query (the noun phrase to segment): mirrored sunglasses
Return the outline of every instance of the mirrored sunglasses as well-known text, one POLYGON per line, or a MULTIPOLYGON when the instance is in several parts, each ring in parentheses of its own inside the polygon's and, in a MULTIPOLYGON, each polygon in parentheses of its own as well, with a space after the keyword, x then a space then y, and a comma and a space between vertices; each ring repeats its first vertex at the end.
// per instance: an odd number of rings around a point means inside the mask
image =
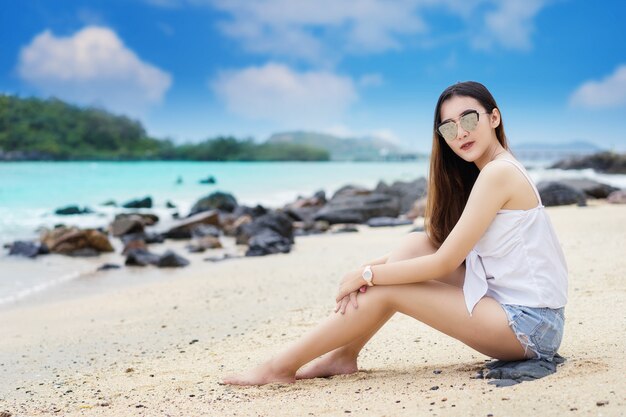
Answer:
MULTIPOLYGON (((458 132, 458 125, 454 118, 438 124, 437 131, 446 141, 450 142, 457 138, 458 132)), ((464 114, 458 118, 460 126, 466 131, 473 131, 477 127, 479 120, 479 114, 488 114, 489 112, 478 113, 480 112, 473 110, 464 114)))

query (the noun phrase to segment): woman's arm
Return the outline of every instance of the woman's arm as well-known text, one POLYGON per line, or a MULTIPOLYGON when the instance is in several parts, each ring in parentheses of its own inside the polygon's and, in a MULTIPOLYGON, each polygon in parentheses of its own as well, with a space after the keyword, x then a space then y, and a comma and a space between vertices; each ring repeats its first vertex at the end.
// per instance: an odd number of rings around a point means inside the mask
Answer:
POLYGON ((365 267, 367 265, 371 265, 371 266, 375 265, 379 265, 384 264, 386 263, 390 255, 391 254, 387 254, 383 256, 362 264, 361 267, 365 267))
MULTIPOLYGON (((374 285, 393 285, 420 282, 439 278, 452 272, 461 265, 471 250, 486 231, 499 211, 513 195, 513 187, 509 186, 512 179, 513 171, 508 169, 508 164, 488 164, 480 173, 475 183, 465 208, 458 222, 436 253, 393 263, 376 265, 372 267, 374 285)), ((364 282, 361 276, 362 268, 346 274, 342 282, 337 297, 338 301, 351 292, 359 288, 364 282)))

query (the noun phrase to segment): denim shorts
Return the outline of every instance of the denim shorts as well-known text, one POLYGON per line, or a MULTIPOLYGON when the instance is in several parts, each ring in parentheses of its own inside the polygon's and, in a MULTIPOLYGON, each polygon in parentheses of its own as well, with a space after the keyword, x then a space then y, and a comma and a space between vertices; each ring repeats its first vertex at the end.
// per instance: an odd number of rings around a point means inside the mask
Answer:
POLYGON ((564 308, 553 309, 549 308, 538 308, 507 304, 501 304, 508 317, 509 324, 512 329, 525 350, 526 357, 530 359, 543 359, 551 362, 559 347, 562 339, 564 326, 564 308))

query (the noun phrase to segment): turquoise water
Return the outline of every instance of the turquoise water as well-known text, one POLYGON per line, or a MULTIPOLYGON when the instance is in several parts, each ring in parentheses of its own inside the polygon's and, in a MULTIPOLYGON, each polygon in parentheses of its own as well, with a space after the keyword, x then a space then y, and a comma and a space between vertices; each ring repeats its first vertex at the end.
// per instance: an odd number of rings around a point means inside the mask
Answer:
POLYGON ((13 239, 31 237, 38 226, 49 226, 61 222, 69 222, 80 226, 103 225, 118 210, 102 206, 103 202, 113 199, 120 204, 132 199, 152 196, 157 213, 165 214, 165 202, 170 201, 177 205, 181 215, 185 215, 196 200, 216 190, 231 192, 240 203, 251 205, 259 203, 273 208, 294 200, 299 195, 309 196, 321 188, 330 194, 343 185, 350 184, 374 187, 378 181, 412 180, 427 173, 427 161, 381 163, 371 162, 358 163, 346 162, 290 162, 286 163, 206 162, 34 162, 0 163, 0 244, 13 239), (96 211, 95 215, 63 217, 53 215, 54 209, 71 204, 89 207, 96 211), (212 176, 218 181, 215 185, 201 185, 198 180, 212 176), (182 184, 176 183, 180 177, 182 184))

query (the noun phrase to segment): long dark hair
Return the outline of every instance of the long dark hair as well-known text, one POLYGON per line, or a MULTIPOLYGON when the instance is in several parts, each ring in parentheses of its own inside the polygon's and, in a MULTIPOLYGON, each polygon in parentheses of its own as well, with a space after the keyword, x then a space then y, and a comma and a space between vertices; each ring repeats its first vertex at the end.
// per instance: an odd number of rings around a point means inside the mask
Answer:
MULTIPOLYGON (((425 217, 425 225, 427 233, 433 244, 439 247, 447 237, 458 221, 466 204, 473 186, 478 176, 479 170, 473 162, 468 162, 455 154, 438 132, 436 128, 441 121, 441 107, 444 102, 454 96, 461 96, 474 98, 490 113, 498 107, 494 98, 484 85, 473 81, 455 83, 444 90, 438 100, 435 108, 433 128, 433 142, 430 160, 430 166, 427 203, 425 217)), ((498 140, 503 147, 508 150, 508 145, 501 116, 500 122, 495 131, 498 140)))

